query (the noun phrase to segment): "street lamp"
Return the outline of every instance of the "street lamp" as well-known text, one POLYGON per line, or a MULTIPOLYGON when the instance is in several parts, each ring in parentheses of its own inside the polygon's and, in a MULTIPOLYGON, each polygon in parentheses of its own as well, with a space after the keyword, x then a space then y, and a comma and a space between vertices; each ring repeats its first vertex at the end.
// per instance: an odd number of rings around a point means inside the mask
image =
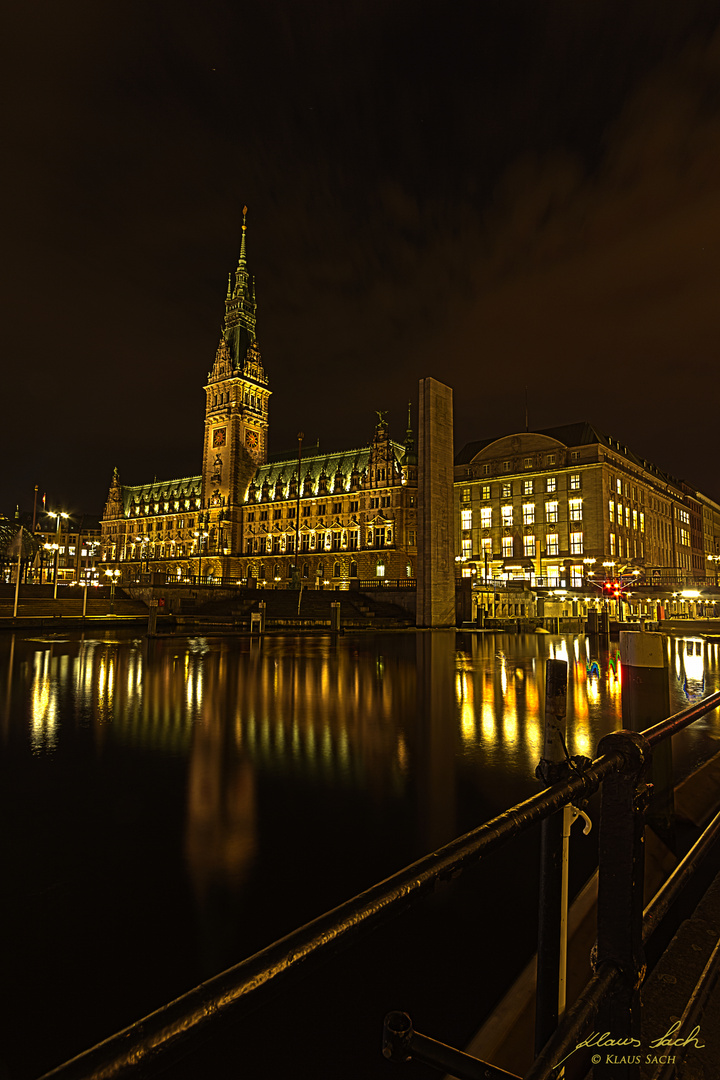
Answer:
POLYGON ((707 560, 714 563, 715 577, 715 583, 716 589, 718 586, 718 564, 720 561, 720 555, 713 555, 711 554, 707 556, 707 560))
POLYGON ((193 535, 198 539, 198 584, 200 584, 200 580, 202 576, 201 571, 203 540, 208 537, 209 533, 205 530, 195 531, 193 535))
POLYGON ((105 573, 111 579, 110 586, 111 591, 110 596, 110 614, 114 613, 114 600, 116 583, 121 574, 120 569, 113 569, 111 570, 106 570, 105 573))
POLYGON ((56 541, 53 545, 44 545, 50 548, 54 548, 55 552, 54 561, 54 588, 53 599, 57 599, 58 575, 59 536, 60 530, 61 518, 69 519, 69 515, 64 512, 58 512, 48 511, 48 516, 56 518, 56 541))

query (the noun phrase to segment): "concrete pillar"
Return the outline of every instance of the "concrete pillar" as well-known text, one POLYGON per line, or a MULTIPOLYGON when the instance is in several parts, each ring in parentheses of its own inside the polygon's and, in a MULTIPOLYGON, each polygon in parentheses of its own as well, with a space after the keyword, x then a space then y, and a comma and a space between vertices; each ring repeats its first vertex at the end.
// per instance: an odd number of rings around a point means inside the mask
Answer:
POLYGON ((455 626, 454 535, 453 496, 453 420, 452 389, 434 379, 426 378, 419 382, 418 511, 417 626, 426 628, 455 626))

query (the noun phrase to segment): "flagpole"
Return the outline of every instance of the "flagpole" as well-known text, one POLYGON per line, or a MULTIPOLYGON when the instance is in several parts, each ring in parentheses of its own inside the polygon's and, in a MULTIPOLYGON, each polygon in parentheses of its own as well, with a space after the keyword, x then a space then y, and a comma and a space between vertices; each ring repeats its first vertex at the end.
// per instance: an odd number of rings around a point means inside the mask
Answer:
POLYGON ((21 569, 22 541, 23 527, 21 524, 18 540, 18 557, 16 579, 16 584, 14 605, 13 618, 17 617, 20 577, 21 569))

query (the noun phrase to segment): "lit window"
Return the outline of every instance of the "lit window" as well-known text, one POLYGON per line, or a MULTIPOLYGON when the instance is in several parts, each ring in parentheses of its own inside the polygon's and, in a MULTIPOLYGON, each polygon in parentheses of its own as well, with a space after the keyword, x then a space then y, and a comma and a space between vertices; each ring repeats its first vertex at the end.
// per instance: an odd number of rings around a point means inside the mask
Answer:
POLYGON ((582 500, 578 499, 573 499, 569 501, 569 516, 571 522, 582 521, 582 500))
POLYGON ((482 500, 489 500, 491 496, 491 490, 490 485, 482 485, 482 500))
POLYGON ((550 556, 557 555, 559 552, 559 535, 555 533, 556 534, 547 534, 546 539, 546 554, 550 556))
POLYGON ((492 509, 489 507, 482 507, 480 511, 481 525, 482 528, 490 528, 492 523, 492 509))
POLYGON ((534 535, 527 535, 523 537, 524 557, 534 558, 536 554, 536 539, 534 535))
POLYGON ((556 491, 556 477, 546 477, 546 492, 551 493, 556 491))
POLYGON ((385 578, 385 566, 383 562, 379 562, 376 566, 376 577, 381 578, 385 578))
POLYGON ((632 512, 632 517, 633 529, 637 530, 638 526, 638 511, 634 508, 632 512))
POLYGON ((643 532, 645 531, 645 517, 644 512, 641 511, 639 516, 640 522, 640 531, 643 532))
POLYGON ((502 523, 503 527, 509 527, 513 525, 513 509, 512 505, 506 505, 501 508, 502 523))
POLYGON ((622 482, 620 478, 617 478, 616 483, 616 491, 618 495, 622 495, 622 482))
POLYGON ((582 564, 576 564, 571 566, 571 587, 576 588, 581 588, 583 581, 583 568, 582 564))
POLYGON ((523 495, 525 496, 532 495, 534 491, 534 484, 533 480, 523 480, 523 495))
POLYGON ((631 516, 630 507, 626 504, 625 511, 625 524, 626 528, 630 529, 631 520, 631 516))
POLYGON ((523 463, 525 468, 531 468, 533 463, 532 458, 530 457, 526 457, 523 463))
POLYGON ((549 466, 554 466, 556 463, 556 454, 548 454, 546 460, 546 464, 549 466))
POLYGON ((466 558, 472 558, 472 538, 462 539, 462 556, 466 558))
POLYGON ((570 532, 570 550, 571 554, 583 554, 583 532, 570 532))
POLYGON ((545 572, 547 580, 547 584, 551 587, 557 587, 559 584, 559 567, 556 565, 548 565, 545 572))
POLYGON ((558 501, 550 501, 545 503, 546 518, 546 522, 551 523, 556 523, 558 520, 558 501))
POLYGON ((614 500, 609 500, 608 506, 609 512, 609 519, 610 523, 614 523, 615 517, 615 505, 614 500))
POLYGON ((513 548, 513 537, 502 537, 502 554, 503 558, 512 558, 514 553, 513 548))
POLYGON ((461 526, 463 530, 471 529, 472 525, 472 510, 468 509, 461 509, 461 526))
POLYGON ((471 493, 470 488, 464 488, 462 492, 462 498, 463 502, 471 502, 471 493))
POLYGON ((610 554, 614 556, 616 553, 616 537, 614 533, 610 533, 609 536, 610 554))
POLYGON ((508 498, 512 497, 512 487, 511 483, 503 483, 502 488, 502 498, 508 498))
POLYGON ((574 474, 570 474, 569 482, 569 486, 571 490, 579 490, 581 486, 580 477, 579 472, 574 474))
POLYGON ((535 503, 525 503, 522 508, 523 510, 523 525, 530 526, 534 524, 535 520, 535 503))

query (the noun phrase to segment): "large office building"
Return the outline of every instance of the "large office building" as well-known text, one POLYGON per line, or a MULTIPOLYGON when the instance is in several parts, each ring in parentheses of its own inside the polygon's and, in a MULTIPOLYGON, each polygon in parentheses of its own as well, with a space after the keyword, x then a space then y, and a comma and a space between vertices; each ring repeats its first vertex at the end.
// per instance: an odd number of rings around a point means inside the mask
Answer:
POLYGON ((247 269, 246 226, 244 219, 239 263, 228 283, 223 331, 207 382, 201 475, 165 481, 126 486, 115 470, 102 522, 102 560, 107 566, 119 569, 126 584, 153 572, 172 580, 206 579, 286 585, 292 580, 342 589, 361 579, 413 579, 417 549, 417 460, 409 421, 403 444, 392 440, 383 414, 368 423, 368 445, 330 454, 304 448, 299 438, 298 452, 275 460, 269 453, 269 386, 256 335, 256 305, 254 284, 247 269))
POLYGON ((720 546, 720 506, 585 422, 534 432, 522 432, 468 444, 455 456, 456 554, 463 576, 473 576, 477 582, 496 580, 539 588, 587 589, 602 579, 634 575, 639 584, 680 589, 715 584, 720 546))

